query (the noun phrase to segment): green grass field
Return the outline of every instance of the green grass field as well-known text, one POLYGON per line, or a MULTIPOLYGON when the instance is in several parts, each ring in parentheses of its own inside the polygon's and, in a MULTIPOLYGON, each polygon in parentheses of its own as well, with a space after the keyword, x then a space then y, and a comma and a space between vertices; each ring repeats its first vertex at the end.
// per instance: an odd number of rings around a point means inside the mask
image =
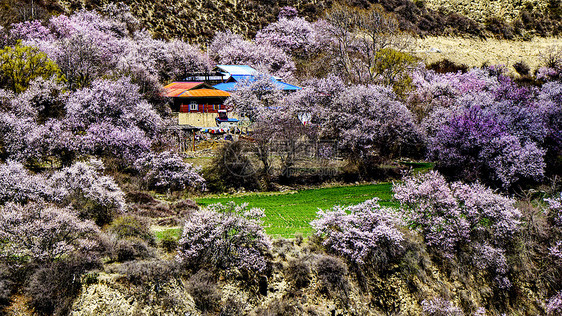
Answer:
POLYGON ((268 194, 258 193, 235 197, 216 197, 195 199, 200 206, 206 206, 215 203, 233 201, 238 204, 248 203, 250 207, 256 207, 264 209, 265 213, 264 224, 266 231, 271 237, 278 237, 293 238, 295 233, 301 233, 305 236, 312 235, 312 229, 309 224, 316 216, 318 209, 328 209, 336 205, 344 206, 356 204, 378 196, 381 205, 388 206, 398 206, 398 203, 392 200, 391 183, 374 184, 304 190, 282 194, 268 194))

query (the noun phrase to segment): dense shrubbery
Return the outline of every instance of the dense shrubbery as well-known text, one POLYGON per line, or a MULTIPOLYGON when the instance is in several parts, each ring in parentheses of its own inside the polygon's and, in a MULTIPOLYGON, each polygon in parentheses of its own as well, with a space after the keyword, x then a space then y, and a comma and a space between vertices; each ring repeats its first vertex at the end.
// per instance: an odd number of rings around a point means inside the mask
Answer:
POLYGON ((323 239, 322 243, 329 251, 346 258, 352 262, 362 266, 366 264, 375 266, 382 269, 391 261, 400 255, 403 251, 402 243, 404 239, 403 235, 396 227, 402 223, 394 209, 381 207, 376 199, 366 201, 360 204, 343 208, 338 206, 328 211, 319 211, 316 220, 310 223, 316 231, 316 235, 323 239))
POLYGON ((295 288, 299 289, 307 287, 310 283, 311 279, 311 269, 308 262, 301 260, 293 260, 289 262, 289 263, 285 271, 285 274, 295 288))
POLYGON ((129 215, 130 216, 122 216, 115 219, 107 229, 107 232, 114 234, 123 239, 130 238, 138 238, 150 244, 155 244, 154 238, 152 234, 149 229, 149 222, 143 218, 129 215))
POLYGON ((506 276, 509 270, 505 255, 505 250, 510 244, 520 228, 520 212, 515 206, 515 200, 500 195, 478 183, 468 185, 459 182, 449 183, 439 173, 432 171, 426 174, 406 177, 403 183, 397 184, 394 188, 395 196, 401 203, 408 225, 415 229, 419 229, 423 235, 428 246, 433 248, 447 258, 453 258, 460 252, 468 252, 472 254, 473 264, 480 269, 487 270, 495 277, 500 288, 510 288, 510 282, 506 276))
POLYGON ((188 266, 197 268, 206 267, 233 272, 237 270, 243 272, 263 272, 267 266, 267 253, 271 246, 269 238, 265 233, 260 220, 264 215, 261 209, 248 209, 246 205, 236 205, 232 202, 226 205, 214 204, 207 209, 193 213, 186 221, 179 244, 177 259, 188 266))
POLYGON ((148 189, 153 189, 161 192, 170 191, 182 191, 191 188, 204 188, 205 184, 205 180, 200 176, 192 165, 183 161, 181 155, 169 151, 165 151, 160 153, 152 153, 140 158, 135 161, 134 166, 142 176, 145 184, 148 189))
POLYGON ((214 278, 213 274, 205 270, 201 270, 189 278, 187 288, 189 293, 193 298, 198 309, 204 312, 216 310, 219 305, 221 297, 220 289, 217 289, 216 282, 212 279, 214 278))
POLYGON ((235 141, 237 142, 227 143, 218 150, 213 160, 210 168, 204 170, 204 175, 208 182, 208 187, 210 191, 220 192, 232 188, 244 188, 250 190, 254 190, 259 188, 258 175, 258 171, 248 154, 253 151, 254 147, 251 143, 244 141, 235 141))
MULTIPOLYGON (((523 286, 534 270, 546 267, 535 284, 546 285, 547 313, 558 314, 562 306, 558 281, 562 264, 562 196, 546 199, 550 209, 536 218, 522 218, 513 199, 500 195, 479 182, 511 193, 560 173, 562 149, 562 94, 560 53, 553 52, 534 76, 522 61, 515 68, 534 85, 520 86, 506 75, 501 65, 471 69, 445 61, 425 68, 403 51, 408 39, 400 30, 407 27, 431 32, 443 26, 482 36, 487 31, 478 24, 457 14, 444 15, 426 10, 422 3, 397 0, 374 7, 362 0, 363 10, 336 5, 323 19, 313 23, 297 16, 296 8, 282 8, 278 21, 262 29, 252 41, 229 32, 217 33, 207 53, 219 63, 246 63, 267 73, 241 83, 227 103, 254 124, 250 142, 235 142, 219 151, 208 174, 214 189, 242 186, 253 189, 268 189, 294 166, 293 151, 273 148, 273 140, 289 148, 301 140, 337 140, 339 149, 362 176, 373 176, 381 164, 403 158, 420 158, 425 154, 447 178, 469 182, 449 182, 437 171, 409 177, 395 186, 395 198, 401 202, 404 219, 375 200, 319 212, 312 224, 323 247, 311 243, 305 257, 279 249, 279 260, 290 259, 287 267, 270 259, 271 243, 260 222, 263 211, 233 204, 213 206, 193 213, 191 203, 158 202, 145 193, 129 194, 132 207, 126 204, 124 191, 152 190, 163 193, 206 187, 204 178, 178 154, 171 152, 163 134, 169 110, 160 96, 161 83, 184 79, 187 73, 210 70, 213 62, 200 50, 180 40, 154 40, 123 7, 107 6, 106 17, 91 11, 16 24, 0 33, 0 57, 0 303, 7 303, 16 288, 29 297, 34 310, 45 313, 67 313, 80 286, 80 275, 99 267, 100 258, 113 263, 109 270, 123 275, 121 281, 162 294, 164 285, 188 270, 200 272, 190 277, 186 287, 201 312, 216 312, 222 307, 217 272, 255 280, 252 291, 266 296, 275 268, 290 280, 290 296, 262 307, 281 313, 304 313, 308 311, 297 301, 312 283, 318 293, 345 303, 356 278, 377 277, 357 282, 375 297, 386 277, 397 272, 413 289, 417 278, 423 280, 433 258, 438 269, 452 265, 474 268, 493 279, 500 292, 492 297, 510 300, 530 289, 523 286), (159 255, 148 222, 134 215, 122 215, 127 210, 156 217, 174 215, 157 222, 171 225, 187 214, 180 241, 169 235, 159 241, 167 252, 177 249, 177 264, 158 260, 138 262, 159 255), (306 79, 303 90, 287 96, 278 89, 270 74, 291 80, 306 79), (14 68, 37 63, 36 71, 14 77, 14 68), (272 151, 276 156, 275 166, 283 170, 278 178, 270 177, 272 151), (323 254, 324 250, 347 260, 355 274, 347 277, 348 267, 341 259, 323 254), (243 155, 250 145, 254 161, 243 155), (537 266, 523 267, 532 260, 537 266), (251 164, 260 160, 261 168, 251 164), (414 231, 405 231, 404 223, 414 231)), ((498 19, 488 19, 487 29, 508 39, 536 21, 522 14, 522 26, 513 27, 498 19)), ((421 302, 422 309, 430 315, 461 314, 450 301, 439 298, 421 302)), ((242 313, 242 306, 222 306, 225 313, 242 313)))
POLYGON ((348 267, 341 259, 325 255, 323 255, 316 259, 314 267, 320 283, 320 291, 332 297, 343 297, 347 296, 349 289, 349 282, 347 277, 348 271, 348 267))
POLYGON ((26 291, 31 298, 30 305, 37 311, 43 314, 63 315, 68 314, 71 310, 74 299, 81 289, 82 284, 80 281, 83 274, 87 271, 98 268, 102 265, 95 257, 80 256, 58 261, 41 267, 35 271, 28 281, 26 291))
POLYGON ((128 262, 111 268, 109 272, 116 272, 124 276, 129 283, 136 286, 151 285, 155 287, 157 291, 162 288, 165 283, 181 276, 181 271, 175 261, 171 260, 148 260, 146 261, 128 262))

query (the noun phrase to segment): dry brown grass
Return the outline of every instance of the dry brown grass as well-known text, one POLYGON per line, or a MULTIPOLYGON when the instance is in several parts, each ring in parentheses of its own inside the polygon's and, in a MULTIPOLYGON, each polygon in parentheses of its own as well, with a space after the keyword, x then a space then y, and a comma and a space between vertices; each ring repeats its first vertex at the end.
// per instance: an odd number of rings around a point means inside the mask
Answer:
POLYGON ((443 8, 447 11, 461 14, 480 22, 484 22, 489 16, 495 16, 505 18, 508 22, 516 18, 527 3, 530 3, 535 9, 544 9, 547 5, 548 1, 542 0, 529 0, 525 1, 509 0, 423 0, 425 3, 427 8, 435 10, 443 8))
POLYGON ((530 41, 522 41, 487 39, 487 40, 471 38, 447 37, 429 37, 422 39, 418 39, 414 44, 414 53, 428 64, 439 60, 448 59, 453 62, 465 64, 470 67, 480 66, 484 63, 491 65, 503 64, 507 66, 510 73, 515 73, 512 65, 517 62, 522 61, 528 64, 532 72, 542 65, 542 61, 541 56, 545 53, 553 46, 557 46, 562 47, 562 38, 534 38, 530 41))

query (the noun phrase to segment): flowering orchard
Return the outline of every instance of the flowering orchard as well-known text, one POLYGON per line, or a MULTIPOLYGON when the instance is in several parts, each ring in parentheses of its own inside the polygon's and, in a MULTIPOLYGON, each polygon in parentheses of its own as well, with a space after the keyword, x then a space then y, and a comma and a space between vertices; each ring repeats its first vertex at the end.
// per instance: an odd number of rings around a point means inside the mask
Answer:
POLYGON ((446 258, 453 258, 460 252, 468 252, 472 254, 473 264, 480 269, 489 270, 496 280, 500 288, 507 288, 512 285, 506 276, 509 268, 504 254, 506 249, 519 230, 521 224, 519 211, 515 206, 515 200, 500 195, 478 183, 472 184, 466 184, 458 182, 450 183, 439 173, 432 171, 426 174, 406 177, 403 183, 397 184, 394 188, 395 196, 401 203, 406 222, 412 228, 420 231, 429 247, 434 248, 446 258))
POLYGON ((191 267, 207 267, 234 272, 235 270, 251 272, 262 272, 267 266, 267 255, 272 243, 262 227, 260 218, 265 216, 262 209, 250 208, 245 205, 237 205, 231 202, 225 205, 220 203, 209 206, 207 210, 196 212, 184 224, 182 236, 179 242, 177 260, 191 267))
MULTIPOLYGON (((99 12, 83 10, 0 28, 0 246, 0 304, 15 294, 38 295, 40 282, 71 266, 80 271, 70 282, 101 262, 145 260, 159 255, 146 235, 151 233, 137 215, 166 216, 153 222, 183 224, 181 239, 166 236, 166 250, 176 250, 176 258, 182 268, 224 270, 228 275, 262 276, 261 290, 267 292, 267 281, 280 262, 273 262, 275 245, 264 232, 262 210, 243 205, 219 204, 194 212, 195 205, 174 199, 211 188, 237 187, 217 183, 238 181, 231 169, 225 178, 212 170, 224 170, 225 159, 214 159, 210 172, 202 173, 174 150, 166 132, 174 122, 168 100, 162 97, 163 84, 183 80, 190 74, 211 72, 216 64, 247 64, 261 73, 240 83, 225 103, 252 125, 247 139, 257 149, 256 170, 245 181, 254 188, 270 189, 289 180, 301 140, 333 143, 342 167, 334 175, 335 180, 372 180, 406 160, 426 160, 435 164, 435 171, 406 176, 392 189, 401 208, 391 209, 372 199, 355 205, 326 206, 312 222, 317 242, 297 266, 324 251, 343 259, 326 258, 318 260, 316 277, 323 284, 333 279, 348 292, 346 259, 356 271, 375 266, 376 273, 401 271, 404 281, 434 259, 439 268, 457 264, 483 276, 494 286, 485 300, 509 302, 485 305, 497 311, 528 291, 531 277, 546 301, 534 304, 553 316, 561 311, 562 201, 556 179, 562 175, 562 53, 554 53, 526 84, 508 76, 504 66, 492 66, 442 73, 428 69, 409 52, 409 36, 395 17, 376 5, 361 10, 335 4, 319 21, 308 21, 293 7, 280 7, 278 20, 265 26, 249 39, 225 29, 217 32, 205 50, 180 40, 153 39, 124 5, 110 4, 99 12), (529 217, 515 198, 528 191, 538 213, 529 217), (146 227, 141 236, 112 234, 111 226, 125 226, 146 227), (294 93, 284 93, 275 84, 276 77, 303 87, 294 93), (282 176, 271 175, 268 171, 275 166, 283 168, 282 176), (291 150, 271 147, 273 142, 291 150)), ((462 314, 460 305, 428 291, 419 302, 419 310, 431 315, 462 314)), ((478 305, 461 302, 481 315, 486 311, 478 305)), ((304 266, 304 279, 308 280, 312 271, 304 266)), ((237 155, 235 163, 250 161, 237 155)))
POLYGON ((372 264, 383 267, 402 253, 404 237, 397 227, 402 223, 395 209, 381 207, 378 203, 376 198, 360 204, 343 208, 336 205, 333 210, 319 211, 316 219, 310 223, 316 231, 316 235, 323 239, 322 245, 331 251, 359 265, 372 264))

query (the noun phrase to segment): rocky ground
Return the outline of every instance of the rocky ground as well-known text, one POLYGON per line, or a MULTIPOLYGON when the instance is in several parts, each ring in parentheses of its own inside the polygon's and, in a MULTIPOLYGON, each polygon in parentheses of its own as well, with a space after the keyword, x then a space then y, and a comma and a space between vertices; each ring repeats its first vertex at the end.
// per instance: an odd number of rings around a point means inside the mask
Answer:
MULTIPOLYGON (((82 294, 76 299, 72 309, 71 315, 276 315, 423 315, 421 301, 437 298, 445 298, 471 315, 481 306, 500 306, 496 300, 505 300, 506 293, 498 290, 484 271, 476 274, 463 271, 461 266, 445 265, 424 251, 415 256, 409 257, 380 274, 369 267, 350 267, 339 259, 327 256, 312 242, 282 239, 275 241, 272 253, 272 262, 267 277, 254 280, 239 276, 222 276, 201 281, 201 272, 194 274, 169 268, 171 255, 153 261, 126 263, 108 267, 83 285, 82 294), (145 279, 139 276, 139 272, 151 276, 145 279), (159 279, 158 274, 166 274, 166 278, 159 279)), ((514 315, 538 315, 546 300, 533 290, 532 285, 515 282, 515 286, 523 298, 515 302, 502 301, 514 315)), ((496 315, 498 311, 488 308, 487 315, 496 315)))

